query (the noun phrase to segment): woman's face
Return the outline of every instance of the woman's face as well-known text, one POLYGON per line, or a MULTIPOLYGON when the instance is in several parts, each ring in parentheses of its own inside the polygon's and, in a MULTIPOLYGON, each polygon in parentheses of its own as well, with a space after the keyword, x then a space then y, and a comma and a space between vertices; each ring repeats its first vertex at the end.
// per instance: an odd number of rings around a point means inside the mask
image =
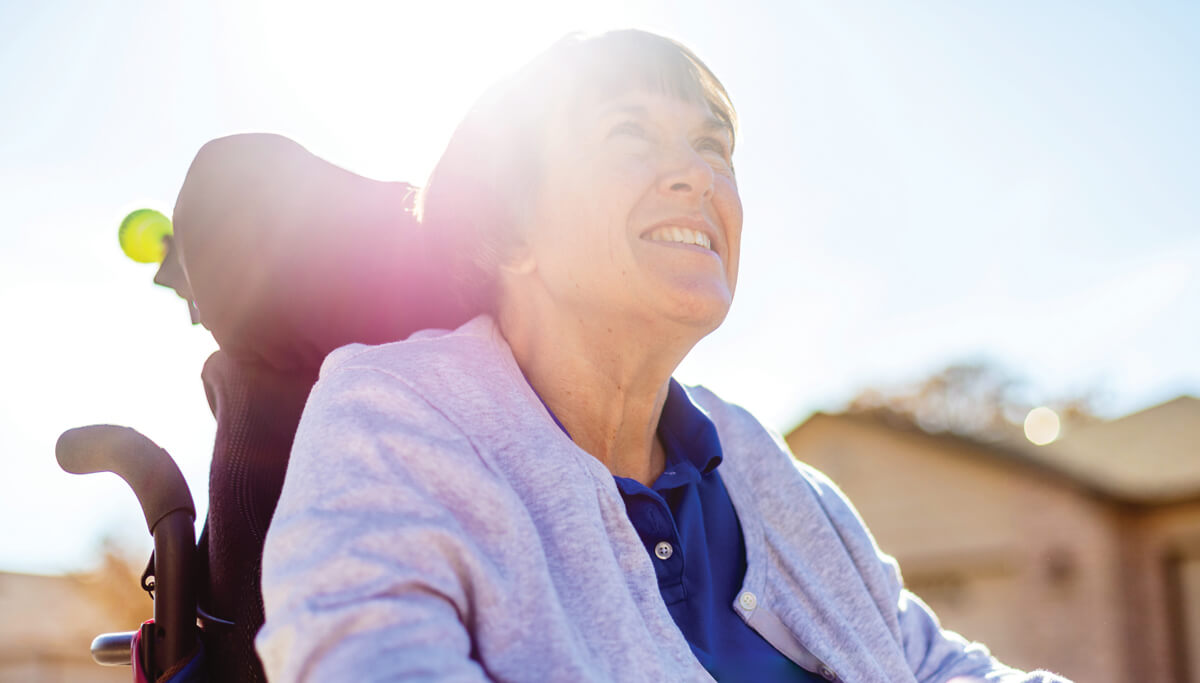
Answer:
POLYGON ((728 312, 736 284, 743 213, 730 157, 732 142, 730 131, 704 105, 653 92, 631 91, 579 113, 552 113, 545 134, 541 182, 526 218, 525 233, 529 254, 556 307, 569 315, 601 316, 637 325, 668 320, 703 329, 701 336, 716 328, 728 312))

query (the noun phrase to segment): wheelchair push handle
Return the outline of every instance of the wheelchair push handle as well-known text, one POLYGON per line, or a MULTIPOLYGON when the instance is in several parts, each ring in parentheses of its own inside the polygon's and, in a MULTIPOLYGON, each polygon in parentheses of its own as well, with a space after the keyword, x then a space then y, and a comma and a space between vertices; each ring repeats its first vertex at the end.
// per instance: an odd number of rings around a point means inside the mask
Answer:
MULTIPOLYGON (((154 542, 154 622, 143 627, 142 658, 154 679, 177 663, 190 657, 196 648, 196 601, 194 503, 182 473, 167 452, 136 430, 115 425, 93 425, 68 430, 60 436, 56 445, 56 457, 61 469, 74 474, 87 474, 105 471, 115 473, 127 482, 138 499, 154 542)), ((96 661, 117 659, 103 641, 96 661)))
POLYGON ((149 532, 153 535, 155 526, 172 512, 183 510, 195 519, 195 507, 184 477, 175 463, 165 451, 148 438, 131 428, 112 425, 93 425, 67 430, 60 436, 56 445, 56 457, 61 469, 74 474, 86 474, 105 471, 114 473, 124 479, 133 490, 141 505, 149 532))

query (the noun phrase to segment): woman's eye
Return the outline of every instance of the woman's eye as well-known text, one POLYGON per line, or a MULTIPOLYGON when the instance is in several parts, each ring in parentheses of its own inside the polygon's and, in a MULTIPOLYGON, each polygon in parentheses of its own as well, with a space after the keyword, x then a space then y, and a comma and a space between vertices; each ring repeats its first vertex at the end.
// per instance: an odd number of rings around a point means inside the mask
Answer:
POLYGON ((640 124, 630 121, 626 121, 618 124, 611 129, 609 133, 609 137, 621 135, 630 135, 636 137, 645 137, 646 133, 645 128, 640 124))
POLYGON ((714 138, 704 138, 699 140, 696 146, 699 151, 704 151, 716 153, 723 158, 728 158, 729 154, 726 145, 722 142, 714 138))

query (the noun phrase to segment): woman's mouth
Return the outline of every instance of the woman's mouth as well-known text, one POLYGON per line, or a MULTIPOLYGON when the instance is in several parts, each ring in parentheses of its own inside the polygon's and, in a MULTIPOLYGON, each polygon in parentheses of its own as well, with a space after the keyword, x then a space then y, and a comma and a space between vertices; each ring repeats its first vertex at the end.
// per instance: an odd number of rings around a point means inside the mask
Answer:
POLYGON ((694 245, 711 250, 711 241, 709 236, 700 231, 689 228, 672 225, 665 225, 654 229, 645 234, 642 238, 652 241, 670 242, 694 245))

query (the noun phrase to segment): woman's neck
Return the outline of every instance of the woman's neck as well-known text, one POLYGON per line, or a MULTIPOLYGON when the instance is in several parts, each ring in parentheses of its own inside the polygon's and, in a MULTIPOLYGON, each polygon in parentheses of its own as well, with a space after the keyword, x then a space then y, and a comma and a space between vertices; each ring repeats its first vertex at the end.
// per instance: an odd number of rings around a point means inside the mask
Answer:
POLYGON ((665 468, 665 452, 656 435, 671 375, 690 347, 682 339, 673 345, 659 333, 654 339, 645 338, 646 332, 583 316, 569 317, 539 314, 537 308, 507 307, 498 314, 500 327, 528 381, 578 446, 601 461, 614 475, 628 477, 650 485, 665 468))

